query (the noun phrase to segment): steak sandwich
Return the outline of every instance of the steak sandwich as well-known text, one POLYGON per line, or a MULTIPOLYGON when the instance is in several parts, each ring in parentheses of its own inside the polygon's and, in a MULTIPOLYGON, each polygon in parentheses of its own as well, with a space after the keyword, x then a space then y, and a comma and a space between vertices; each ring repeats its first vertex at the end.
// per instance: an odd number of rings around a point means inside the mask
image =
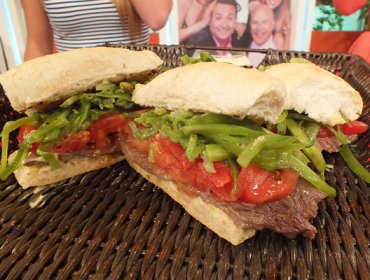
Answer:
POLYGON ((121 137, 121 145, 127 160, 132 167, 144 177, 162 189, 185 208, 187 212, 217 234, 235 245, 239 244, 254 235, 257 230, 268 229, 278 232, 292 239, 300 233, 312 239, 318 230, 308 221, 316 216, 319 202, 327 196, 333 196, 337 193, 313 170, 309 167, 310 160, 304 152, 306 145, 293 135, 279 135, 272 126, 284 121, 285 88, 281 81, 255 69, 247 69, 226 63, 212 62, 204 63, 201 62, 169 70, 159 75, 145 85, 136 85, 132 101, 147 108, 132 118, 121 137))
POLYGON ((131 94, 137 82, 144 83, 153 77, 158 71, 163 62, 157 55, 150 51, 134 51, 118 48, 97 47, 93 48, 79 49, 45 56, 28 61, 13 69, 0 75, 0 82, 13 108, 20 112, 26 112, 28 116, 5 124, 1 133, 2 151, 0 170, 0 179, 5 179, 14 172, 19 184, 24 188, 49 184, 89 171, 109 166, 125 158, 117 142, 117 137, 123 125, 121 114, 129 111, 133 104, 131 100, 131 94), (19 128, 18 139, 19 149, 8 157, 8 147, 9 133, 19 128))

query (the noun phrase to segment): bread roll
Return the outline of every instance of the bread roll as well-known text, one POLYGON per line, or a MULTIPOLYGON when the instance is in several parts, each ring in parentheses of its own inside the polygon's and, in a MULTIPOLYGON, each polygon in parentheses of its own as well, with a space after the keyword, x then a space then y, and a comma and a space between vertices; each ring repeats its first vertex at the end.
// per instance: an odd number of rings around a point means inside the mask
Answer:
POLYGON ((133 101, 138 104, 146 106, 160 107, 164 107, 170 110, 181 109, 179 108, 195 111, 210 112, 234 116, 241 119, 246 117, 257 120, 273 123, 277 120, 283 110, 284 101, 286 94, 284 87, 279 80, 270 77, 264 73, 254 69, 247 69, 227 63, 213 62, 208 62, 188 65, 169 70, 159 75, 150 82, 145 85, 137 86, 133 95, 133 101))
POLYGON ((282 63, 270 67, 264 72, 273 77, 277 78, 285 84, 287 95, 285 102, 284 109, 288 110, 292 109, 300 113, 305 113, 314 120, 333 126, 337 124, 342 124, 346 122, 342 115, 349 120, 355 120, 361 115, 363 104, 360 94, 345 81, 339 77, 311 63, 282 63))
POLYGON ((19 112, 23 112, 30 108, 37 107, 42 108, 44 103, 50 103, 65 99, 69 97, 93 88, 103 80, 108 79, 113 82, 118 82, 126 80, 134 80, 139 81, 156 71, 163 62, 156 54, 148 50, 142 51, 135 51, 119 48, 98 47, 94 48, 77 49, 36 58, 26 62, 0 75, 0 81, 9 100, 13 108, 19 112))
MULTIPOLYGON (((120 161, 124 160, 124 156, 121 154, 107 154, 102 156, 92 157, 86 157, 77 155, 65 163, 61 162, 61 167, 53 169, 48 165, 43 165, 21 166, 14 173, 19 184, 24 188, 42 186, 54 183, 94 170, 110 166, 120 161)), ((12 161, 16 155, 16 151, 9 156, 9 160, 12 161)))
POLYGON ((161 179, 142 168, 137 164, 128 159, 130 166, 134 168, 137 172, 149 181, 159 187, 178 203, 193 217, 201 223, 221 237, 225 239, 235 246, 241 243, 255 235, 256 230, 252 229, 245 229, 235 224, 233 220, 220 208, 212 204, 206 203, 200 196, 192 197, 180 189, 174 181, 161 179))

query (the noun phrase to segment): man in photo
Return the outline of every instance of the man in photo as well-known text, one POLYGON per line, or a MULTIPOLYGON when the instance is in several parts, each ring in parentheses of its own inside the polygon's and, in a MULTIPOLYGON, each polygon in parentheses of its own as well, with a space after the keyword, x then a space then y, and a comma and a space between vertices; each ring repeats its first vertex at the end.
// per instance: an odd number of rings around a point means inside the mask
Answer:
MULTIPOLYGON (((237 20, 237 13, 239 9, 239 6, 236 0, 217 0, 212 10, 209 23, 206 27, 188 39, 185 43, 191 45, 205 46, 226 47, 228 48, 241 46, 238 43, 238 37, 236 32, 237 20)), ((229 53, 226 51, 217 51, 216 54, 223 56, 229 53)))
MULTIPOLYGON (((273 36, 274 32, 275 24, 274 12, 267 4, 262 4, 257 6, 251 11, 250 20, 250 31, 252 39, 250 46, 250 48, 255 49, 266 49, 271 48, 276 49, 273 36)), ((258 65, 264 56, 264 54, 258 53, 250 53, 249 58, 251 62, 254 66, 258 65)))

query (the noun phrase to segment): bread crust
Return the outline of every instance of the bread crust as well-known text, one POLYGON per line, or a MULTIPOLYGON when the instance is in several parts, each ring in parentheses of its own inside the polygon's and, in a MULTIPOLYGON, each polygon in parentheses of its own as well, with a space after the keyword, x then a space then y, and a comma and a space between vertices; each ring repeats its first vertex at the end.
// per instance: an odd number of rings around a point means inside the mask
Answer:
POLYGON ((98 47, 79 49, 58 53, 36 58, 26 62, 0 75, 0 81, 9 100, 13 108, 21 113, 33 107, 41 107, 45 103, 50 103, 65 99, 76 94, 93 88, 103 80, 108 79, 114 82, 118 82, 126 80, 139 80, 155 73, 163 62, 156 54, 148 50, 142 51, 136 51, 120 48, 98 47))
POLYGON ((138 104, 146 106, 160 107, 164 107, 170 110, 181 109, 185 109, 194 111, 209 112, 234 116, 241 119, 247 116, 252 119, 261 120, 272 123, 276 121, 282 112, 286 93, 284 87, 280 81, 269 76, 255 69, 247 69, 227 63, 215 62, 207 62, 205 63, 198 63, 172 69, 161 74, 145 85, 137 86, 133 95, 133 101, 138 104))
POLYGON ((150 182, 154 184, 160 188, 183 207, 189 214, 218 235, 234 245, 237 245, 254 236, 257 231, 251 228, 244 229, 235 224, 233 220, 220 208, 214 205, 207 203, 199 196, 191 196, 181 190, 174 181, 162 179, 152 174, 137 164, 128 159, 129 165, 150 182))
POLYGON ((349 120, 355 120, 361 115, 363 104, 360 94, 345 81, 339 77, 327 71, 312 63, 283 63, 271 66, 265 70, 267 74, 279 79, 284 83, 287 93, 284 108, 288 110, 292 109, 300 113, 305 113, 314 120, 333 126, 337 124, 343 124, 347 121, 343 118, 342 114, 349 120))
MULTIPOLYGON (((61 162, 61 167, 53 169, 48 165, 20 166, 14 173, 19 184, 25 189, 31 187, 43 186, 61 181, 84 173, 102 168, 108 167, 116 163, 125 159, 124 155, 120 154, 107 154, 100 156, 92 157, 80 156, 76 156, 69 160, 65 163, 61 162)), ((13 152, 9 157, 10 162, 14 158, 17 152, 13 152)))

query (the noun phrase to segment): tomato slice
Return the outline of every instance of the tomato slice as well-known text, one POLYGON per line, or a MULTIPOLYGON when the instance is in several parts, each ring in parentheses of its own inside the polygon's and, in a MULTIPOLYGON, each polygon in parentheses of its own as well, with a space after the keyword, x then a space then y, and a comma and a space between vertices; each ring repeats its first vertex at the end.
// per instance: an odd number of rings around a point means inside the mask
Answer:
POLYGON ((242 168, 239 177, 238 193, 242 200, 254 204, 260 204, 281 199, 291 194, 294 190, 298 180, 299 175, 295 171, 288 169, 272 172, 263 169, 253 164, 249 164, 246 168, 242 168))
POLYGON ((222 161, 213 162, 216 172, 212 173, 207 172, 203 165, 202 160, 198 160, 196 165, 197 173, 196 182, 198 189, 205 191, 210 191, 218 198, 223 201, 234 201, 238 200, 239 196, 231 194, 234 186, 233 175, 231 169, 222 161))
POLYGON ((122 131, 127 130, 128 123, 129 119, 119 114, 108 114, 110 115, 105 115, 100 118, 91 124, 87 130, 90 132, 90 144, 96 148, 100 150, 105 150, 112 146, 111 140, 109 137, 110 134, 120 133, 122 131))
MULTIPOLYGON (((19 144, 21 144, 24 140, 27 134, 28 134, 34 130, 38 129, 40 127, 37 125, 29 125, 25 124, 20 127, 17 138, 19 144)), ((33 153, 35 153, 39 146, 39 143, 33 143, 30 148, 30 152, 33 153)))
POLYGON ((57 144, 52 146, 50 149, 51 152, 58 153, 67 153, 71 152, 78 151, 86 150, 87 148, 88 143, 90 139, 90 132, 86 131, 77 132, 70 137, 63 140, 57 144))
POLYGON ((247 168, 242 168, 238 178, 238 190, 236 194, 232 193, 234 182, 233 174, 230 167, 223 161, 218 161, 214 163, 216 173, 210 173, 203 167, 203 160, 199 158, 194 162, 189 161, 186 157, 182 146, 167 139, 157 135, 151 145, 154 150, 154 159, 156 166, 170 176, 175 182, 185 184, 192 189, 204 192, 211 192, 214 196, 223 201, 234 201, 238 200, 256 204, 260 204, 284 198, 289 195, 294 191, 298 178, 298 174, 292 170, 286 170, 271 172, 260 168, 251 163, 247 168))
MULTIPOLYGON (((363 132, 367 131, 368 127, 369 126, 365 123, 360 121, 351 121, 348 125, 347 123, 343 125, 342 126, 342 130, 344 134, 349 136, 350 135, 363 133, 363 132)), ((324 127, 321 127, 317 137, 322 138, 331 137, 335 136, 334 135, 331 131, 324 127)), ((336 129, 336 127, 333 128, 336 129)))
POLYGON ((173 156, 178 163, 179 164, 179 168, 185 169, 189 169, 193 167, 193 163, 185 156, 185 151, 183 147, 180 144, 173 142, 167 138, 161 137, 158 135, 156 139, 161 146, 169 153, 173 156))
POLYGON ((191 161, 186 158, 183 147, 179 144, 173 142, 165 138, 161 137, 157 135, 154 140, 152 146, 154 150, 154 160, 157 166, 171 176, 175 181, 188 184, 193 185, 195 180, 194 165, 191 161))
POLYGON ((342 129, 343 133, 347 135, 358 134, 365 132, 368 128, 368 126, 366 123, 359 121, 353 121, 348 124, 344 124, 342 127, 342 129))

